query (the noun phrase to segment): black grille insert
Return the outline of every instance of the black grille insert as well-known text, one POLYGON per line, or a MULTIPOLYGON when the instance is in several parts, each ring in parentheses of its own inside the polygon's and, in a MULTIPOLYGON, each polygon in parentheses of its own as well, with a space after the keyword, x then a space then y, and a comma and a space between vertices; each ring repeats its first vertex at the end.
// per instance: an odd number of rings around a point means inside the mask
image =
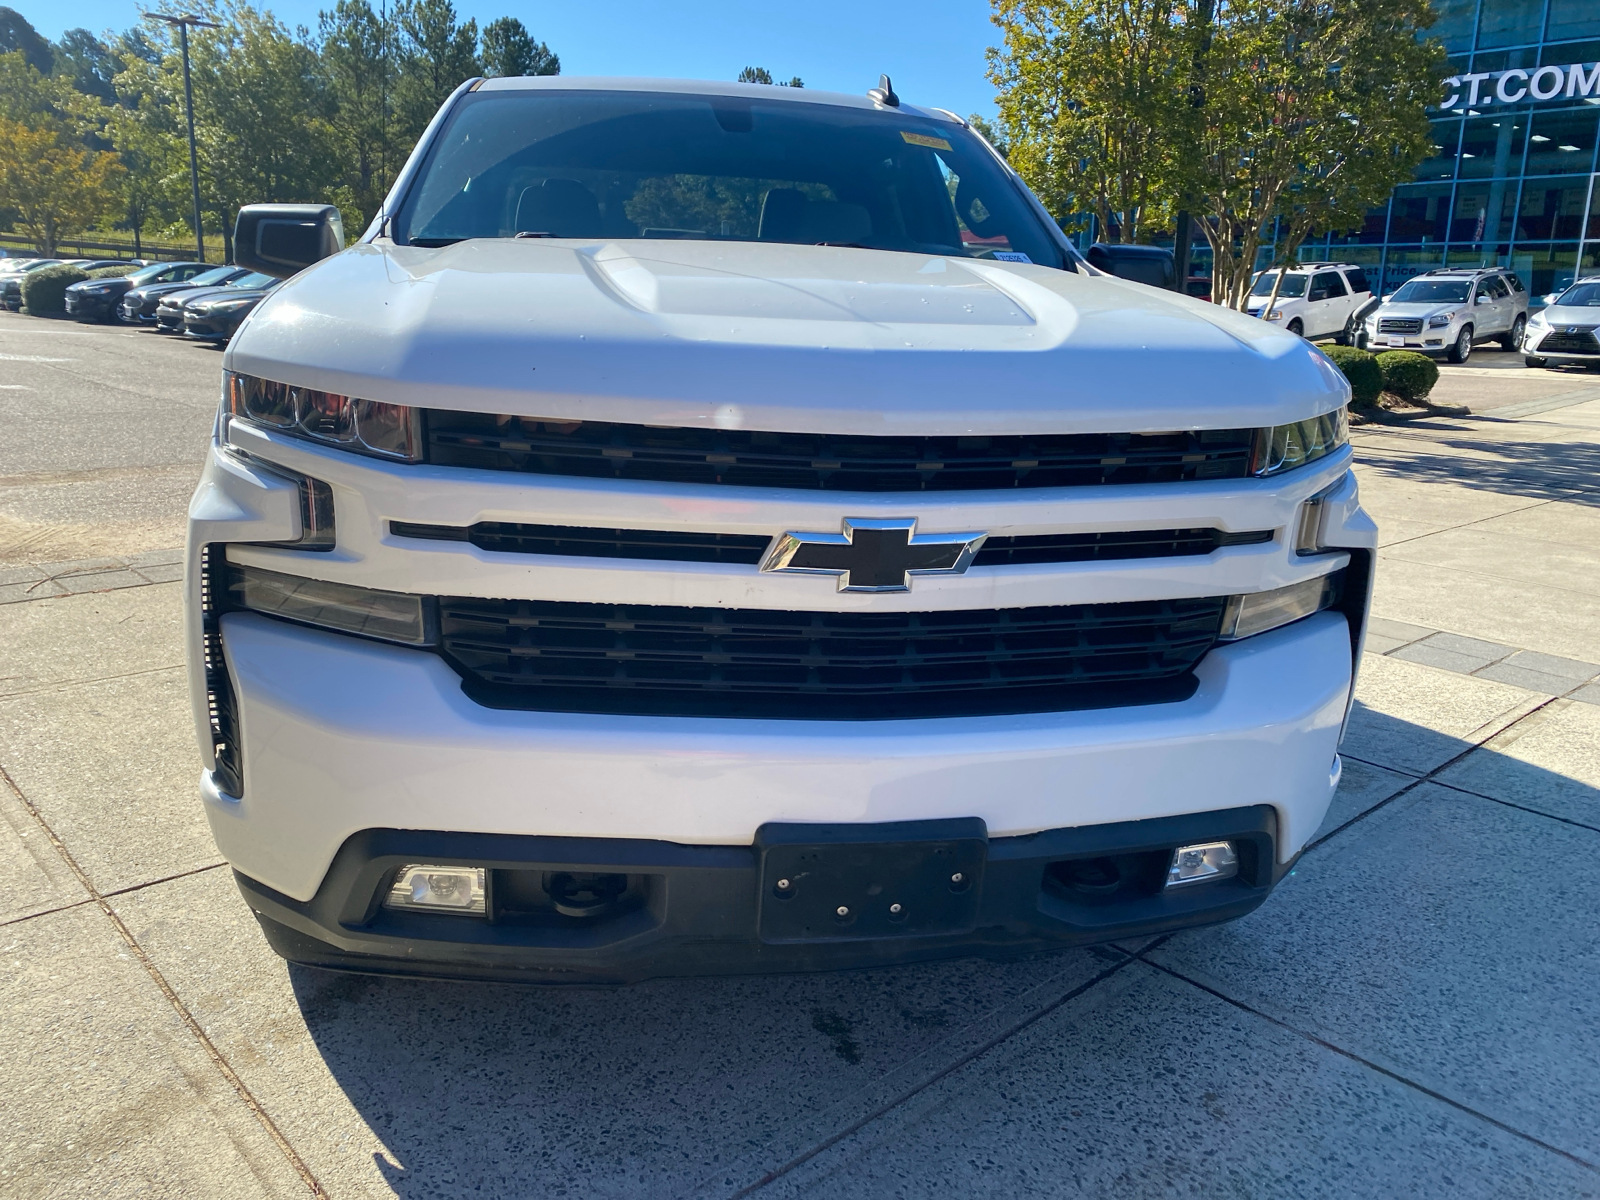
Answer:
POLYGON ((1421 318, 1390 318, 1380 318, 1379 325, 1379 334, 1401 334, 1410 333, 1415 334, 1421 332, 1423 323, 1421 318))
POLYGON ((908 492, 1155 483, 1246 477, 1249 473, 1257 430, 1010 436, 862 436, 660 427, 589 421, 560 421, 444 410, 427 411, 427 462, 439 465, 551 475, 802 489, 908 492))
POLYGON ((218 576, 225 568, 222 545, 208 545, 200 548, 200 577, 203 669, 207 692, 208 721, 215 759, 214 777, 219 788, 228 795, 239 797, 243 795, 242 760, 236 702, 224 656, 218 617, 226 606, 226 590, 218 576))
POLYGON ((1600 354, 1600 341, 1596 335, 1596 326, 1590 325, 1575 326, 1557 326, 1538 343, 1537 353, 1600 354))
MULTIPOLYGON (((396 536, 415 539, 466 542, 493 552, 757 565, 772 541, 768 536, 613 529, 488 522, 462 527, 391 521, 390 530, 396 536)), ((1205 528, 1079 533, 987 538, 973 562, 978 566, 1038 564, 1206 555, 1223 546, 1267 543, 1274 537, 1271 530, 1230 532, 1205 528)))
POLYGON ((462 675, 468 695, 488 706, 539 710, 804 719, 877 719, 1065 710, 1181 700, 1195 690, 1193 667, 1217 639, 1225 597, 954 612, 828 613, 607 605, 544 601, 440 598, 441 652, 462 675))

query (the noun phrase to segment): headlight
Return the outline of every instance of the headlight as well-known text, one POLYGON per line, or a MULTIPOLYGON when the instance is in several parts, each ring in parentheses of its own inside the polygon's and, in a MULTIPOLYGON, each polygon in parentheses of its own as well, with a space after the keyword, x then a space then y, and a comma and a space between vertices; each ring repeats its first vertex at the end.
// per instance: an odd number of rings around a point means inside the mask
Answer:
POLYGON ((1225 610, 1220 637, 1223 641, 1237 640, 1272 630, 1312 615, 1337 604, 1342 595, 1343 570, 1274 590, 1231 597, 1225 610))
POLYGON ((198 307, 194 310, 198 313, 209 315, 225 314, 253 304, 257 302, 257 298, 244 298, 219 301, 198 307))
POLYGON ((1266 315, 1264 319, 1271 321, 1281 320, 1283 316, 1282 310, 1275 309, 1266 315))
POLYGON ((82 293, 88 295, 101 295, 109 292, 113 289, 111 285, 96 285, 83 288, 82 293))
POLYGON ((327 629, 415 646, 432 645, 437 639, 435 610, 428 598, 323 581, 258 568, 229 565, 227 576, 227 606, 234 610, 253 611, 327 629))
POLYGON ((1308 464, 1333 453, 1349 442, 1348 419, 1346 408, 1306 420, 1259 431, 1253 459, 1252 475, 1271 476, 1308 464))
POLYGON ((1448 326, 1455 318, 1457 314, 1440 314, 1429 317, 1427 324, 1429 328, 1442 328, 1448 326))
POLYGON ((415 462, 421 458, 419 411, 411 407, 389 404, 299 387, 225 371, 223 406, 230 419, 241 419, 265 429, 325 445, 384 458, 415 462))
POLYGON ((1527 325, 1529 328, 1538 327, 1544 327, 1548 325, 1548 321, 1544 311, 1541 311, 1528 318, 1527 325))

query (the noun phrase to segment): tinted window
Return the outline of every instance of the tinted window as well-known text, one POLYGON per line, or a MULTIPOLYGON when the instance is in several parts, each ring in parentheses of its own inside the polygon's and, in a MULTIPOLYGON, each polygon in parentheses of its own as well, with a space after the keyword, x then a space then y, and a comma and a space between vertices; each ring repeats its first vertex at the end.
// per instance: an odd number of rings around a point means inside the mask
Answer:
POLYGON ((397 241, 425 244, 522 235, 593 239, 681 239, 861 245, 869 248, 983 257, 1025 254, 1029 260, 1059 266, 1063 256, 1015 186, 982 143, 959 125, 907 114, 811 103, 635 92, 478 92, 463 99, 436 140, 396 222, 397 241))
POLYGON ((229 267, 218 267, 202 271, 202 273, 194 276, 187 281, 200 286, 225 283, 236 272, 237 268, 229 267))
POLYGON ((1363 269, 1358 267, 1349 270, 1345 273, 1352 293, 1371 292, 1370 284, 1363 269))
POLYGON ((1505 278, 1515 293, 1521 293, 1525 292, 1525 288, 1517 275, 1510 273, 1505 278))
POLYGON ((264 273, 250 272, 231 282, 228 286, 243 288, 263 288, 277 281, 276 277, 264 273))
POLYGON ((1464 279, 1446 280, 1431 280, 1413 279, 1401 287, 1390 299, 1396 303, 1461 303, 1467 300, 1470 288, 1470 281, 1464 279))
POLYGON ((1497 276, 1491 276, 1482 281, 1480 288, 1488 291, 1489 295, 1497 300, 1506 298, 1509 294, 1509 289, 1501 278, 1497 276))
MULTIPOLYGON (((1297 298, 1305 295, 1308 275, 1287 274, 1284 278, 1278 293, 1279 297, 1297 298)), ((1252 285, 1251 294, 1266 297, 1271 295, 1277 271, 1265 271, 1257 274, 1252 285)))
POLYGON ((1344 297, 1347 293, 1342 277, 1336 272, 1322 272, 1315 276, 1312 289, 1324 298, 1344 297))

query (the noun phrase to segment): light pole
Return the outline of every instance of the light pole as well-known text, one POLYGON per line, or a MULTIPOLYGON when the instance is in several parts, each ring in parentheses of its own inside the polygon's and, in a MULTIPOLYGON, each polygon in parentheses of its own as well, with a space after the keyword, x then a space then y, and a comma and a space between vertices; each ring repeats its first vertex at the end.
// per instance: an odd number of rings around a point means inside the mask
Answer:
POLYGON ((205 262, 205 251, 203 239, 192 94, 188 37, 188 27, 218 28, 217 23, 205 21, 193 14, 177 16, 146 12, 142 16, 179 27, 183 67, 185 99, 192 191, 194 223, 197 242, 197 257, 200 262, 205 262))

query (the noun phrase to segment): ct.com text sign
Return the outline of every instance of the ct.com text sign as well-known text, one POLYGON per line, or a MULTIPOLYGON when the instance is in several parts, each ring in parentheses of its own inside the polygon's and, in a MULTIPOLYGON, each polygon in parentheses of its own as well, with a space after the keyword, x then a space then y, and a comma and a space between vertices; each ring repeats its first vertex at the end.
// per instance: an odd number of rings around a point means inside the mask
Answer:
POLYGON ((1586 64, 1550 65, 1530 69, 1512 68, 1500 71, 1464 74, 1446 78, 1444 83, 1451 91, 1440 107, 1448 110, 1464 103, 1468 107, 1486 106, 1494 103, 1513 104, 1525 101, 1542 102, 1600 96, 1600 62, 1586 64))

